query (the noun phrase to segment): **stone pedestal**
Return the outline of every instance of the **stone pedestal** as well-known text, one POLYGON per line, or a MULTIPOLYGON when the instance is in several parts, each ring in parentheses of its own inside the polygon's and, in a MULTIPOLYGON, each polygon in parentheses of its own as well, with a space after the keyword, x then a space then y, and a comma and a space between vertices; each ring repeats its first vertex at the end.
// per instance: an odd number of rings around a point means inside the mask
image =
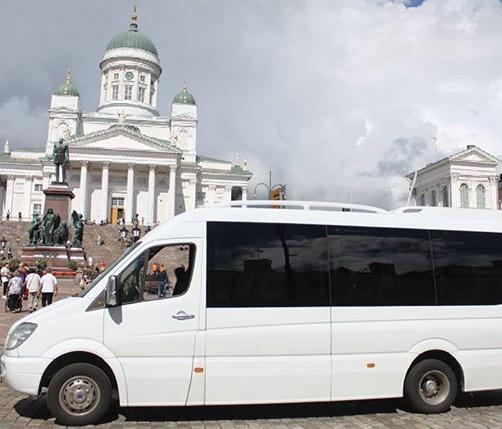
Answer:
POLYGON ((74 272, 68 268, 70 260, 76 263, 80 269, 87 266, 87 261, 85 249, 72 247, 69 251, 65 246, 47 246, 39 245, 37 246, 26 246, 22 248, 21 262, 25 263, 31 267, 35 267, 37 259, 46 259, 48 263, 48 267, 52 268, 54 273, 59 274, 70 274, 74 272))
POLYGON ((45 212, 50 208, 61 217, 61 221, 69 222, 71 213, 71 201, 74 197, 74 194, 67 183, 51 183, 43 192, 45 195, 45 206, 44 208, 45 212))

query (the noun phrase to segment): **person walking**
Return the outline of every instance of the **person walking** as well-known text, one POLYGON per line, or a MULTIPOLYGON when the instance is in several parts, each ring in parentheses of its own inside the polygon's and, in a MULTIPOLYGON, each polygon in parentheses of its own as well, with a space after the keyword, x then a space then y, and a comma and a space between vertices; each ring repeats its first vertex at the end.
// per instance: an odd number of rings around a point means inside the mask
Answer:
POLYGON ((28 290, 28 311, 30 312, 35 311, 38 303, 38 298, 40 294, 41 288, 41 279, 35 268, 32 268, 26 278, 25 282, 25 286, 28 290))
POLYGON ((21 310, 19 304, 20 296, 22 292, 23 281, 18 270, 16 270, 13 277, 9 280, 8 287, 8 307, 10 312, 20 312, 21 310))
POLYGON ((11 273, 9 267, 9 263, 5 263, 3 267, 1 268, 0 273, 0 277, 2 285, 3 291, 3 298, 7 300, 8 284, 11 273))
POLYGON ((45 274, 42 276, 41 281, 42 306, 44 307, 51 304, 54 296, 57 296, 57 281, 56 277, 52 274, 49 268, 45 270, 45 274))

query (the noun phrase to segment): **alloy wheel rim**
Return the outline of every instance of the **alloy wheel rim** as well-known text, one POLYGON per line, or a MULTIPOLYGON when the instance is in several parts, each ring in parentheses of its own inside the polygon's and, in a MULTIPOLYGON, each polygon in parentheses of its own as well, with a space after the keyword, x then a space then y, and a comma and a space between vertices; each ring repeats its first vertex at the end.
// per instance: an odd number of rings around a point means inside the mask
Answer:
POLYGON ((449 395, 451 387, 450 382, 446 374, 438 370, 432 370, 426 372, 421 378, 419 382, 419 392, 423 401, 430 405, 438 405, 445 401, 449 395))
POLYGON ((66 413, 76 416, 81 416, 89 414, 96 408, 100 400, 101 393, 98 385, 92 378, 80 375, 72 377, 65 382, 60 389, 59 396, 60 403, 66 413))

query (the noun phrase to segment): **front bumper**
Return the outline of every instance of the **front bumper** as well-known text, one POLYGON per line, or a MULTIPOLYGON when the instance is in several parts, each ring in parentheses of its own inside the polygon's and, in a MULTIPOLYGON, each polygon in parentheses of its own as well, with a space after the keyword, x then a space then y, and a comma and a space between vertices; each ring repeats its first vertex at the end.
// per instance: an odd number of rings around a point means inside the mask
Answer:
POLYGON ((9 387, 19 392, 34 396, 38 395, 40 383, 43 373, 51 361, 50 359, 38 358, 27 358, 13 357, 2 355, 0 361, 0 373, 2 380, 6 382, 9 387))

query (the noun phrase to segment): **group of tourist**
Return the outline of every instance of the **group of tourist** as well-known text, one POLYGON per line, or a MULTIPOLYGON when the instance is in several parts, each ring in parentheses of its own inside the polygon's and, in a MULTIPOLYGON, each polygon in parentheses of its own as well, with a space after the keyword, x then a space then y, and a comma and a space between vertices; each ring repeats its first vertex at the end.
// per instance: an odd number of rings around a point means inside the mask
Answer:
POLYGON ((2 284, 3 294, 3 299, 7 300, 7 310, 14 313, 21 311, 23 298, 26 298, 28 302, 28 311, 31 312, 36 310, 40 302, 42 306, 50 305, 58 291, 57 280, 49 268, 42 270, 34 268, 28 269, 27 264, 22 264, 17 268, 12 271, 9 264, 7 263, 0 269, 0 276, 2 284))

